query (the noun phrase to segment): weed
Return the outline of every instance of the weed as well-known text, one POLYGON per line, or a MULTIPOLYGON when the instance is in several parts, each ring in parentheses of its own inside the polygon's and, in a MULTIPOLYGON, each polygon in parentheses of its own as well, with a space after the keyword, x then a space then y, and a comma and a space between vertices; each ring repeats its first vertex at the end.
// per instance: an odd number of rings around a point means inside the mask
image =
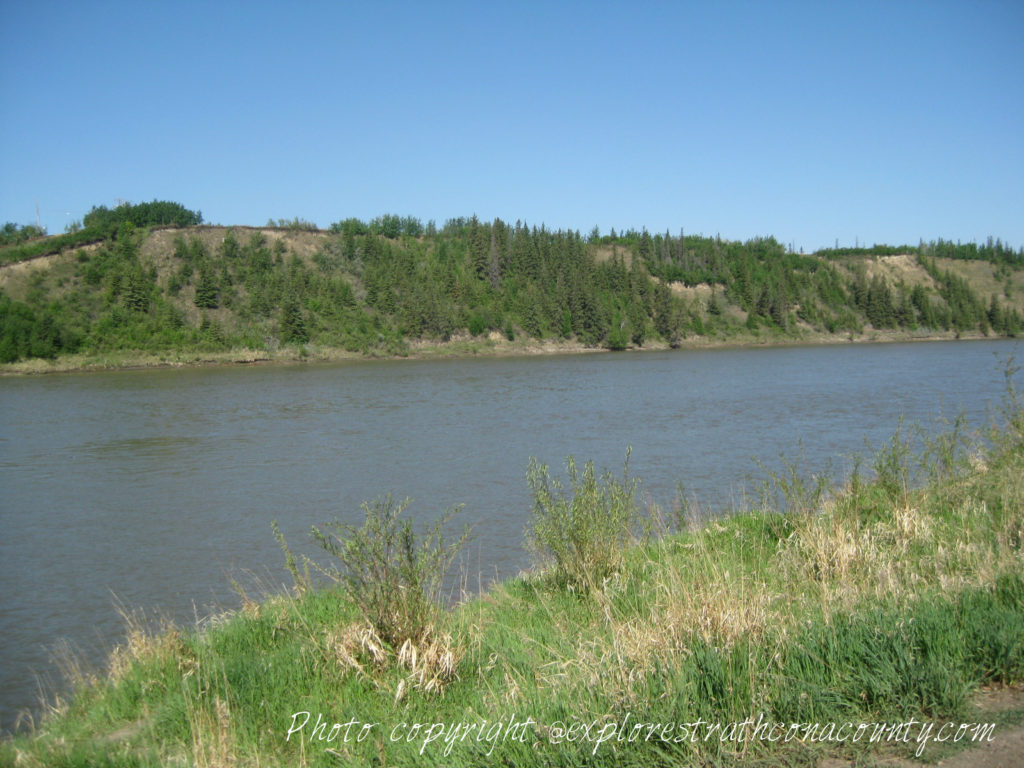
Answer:
POLYGON ((888 443, 876 452, 873 465, 877 482, 891 502, 906 506, 911 485, 911 463, 912 451, 911 438, 904 435, 904 422, 901 416, 896 430, 888 443))
POLYGON ((697 530, 710 519, 710 513, 701 507, 696 496, 688 491, 684 483, 680 480, 676 485, 676 491, 674 499, 667 516, 662 525, 662 533, 676 532, 680 533, 690 530, 697 530))
POLYGON ((823 473, 815 474, 806 471, 807 462, 802 443, 800 446, 801 458, 799 462, 789 459, 784 455, 779 456, 784 468, 781 472, 768 470, 768 479, 761 489, 761 506, 766 509, 776 509, 781 508, 788 512, 803 516, 818 512, 829 494, 830 486, 829 477, 831 473, 827 467, 823 473))
POLYGON ((1003 360, 1003 371, 1005 382, 1005 390, 1002 402, 997 408, 995 417, 991 418, 987 432, 987 437, 997 456, 1004 454, 1024 443, 1024 401, 1014 379, 1021 369, 1012 355, 1003 360))
POLYGON ((320 569, 324 574, 341 583, 347 594, 382 640, 396 649, 406 641, 421 642, 431 631, 441 610, 441 595, 443 584, 453 562, 470 534, 468 528, 454 541, 445 540, 444 527, 459 508, 451 509, 435 521, 423 537, 416 537, 411 519, 401 517, 411 500, 398 503, 388 496, 361 505, 367 519, 360 528, 336 521, 322 529, 314 527, 311 534, 322 548, 341 562, 341 569, 320 569))
POLYGON ((280 530, 277 521, 273 520, 271 524, 274 537, 285 555, 285 566, 292 577, 295 590, 300 594, 309 590, 312 586, 310 577, 308 560, 304 561, 301 571, 297 559, 290 549, 284 536, 280 530))
POLYGON ((625 547, 641 533, 649 533, 648 520, 641 514, 638 502, 639 480, 628 476, 629 449, 627 451, 621 480, 607 472, 597 478, 592 460, 579 471, 572 455, 566 460, 571 493, 567 498, 561 481, 550 476, 548 467, 531 458, 527 472, 527 480, 534 499, 532 520, 526 534, 528 546, 542 563, 553 565, 555 581, 563 588, 586 590, 597 588, 619 568, 625 547))
POLYGON ((131 611, 119 605, 118 610, 124 622, 126 635, 124 643, 113 648, 110 654, 108 677, 114 683, 126 678, 131 671, 148 664, 154 666, 173 664, 185 677, 196 670, 196 659, 185 642, 180 631, 169 619, 163 618, 157 628, 149 628, 145 614, 140 611, 131 611))
POLYGON ((193 742, 192 749, 193 764, 198 768, 230 768, 240 764, 237 754, 237 740, 233 732, 231 711, 226 700, 215 696, 211 702, 189 701, 188 719, 193 742))
POLYGON ((931 435, 919 429, 919 435, 924 447, 920 459, 921 466, 930 481, 939 481, 951 477, 965 464, 970 442, 966 433, 966 416, 961 413, 951 422, 940 416, 939 429, 933 429, 931 435))

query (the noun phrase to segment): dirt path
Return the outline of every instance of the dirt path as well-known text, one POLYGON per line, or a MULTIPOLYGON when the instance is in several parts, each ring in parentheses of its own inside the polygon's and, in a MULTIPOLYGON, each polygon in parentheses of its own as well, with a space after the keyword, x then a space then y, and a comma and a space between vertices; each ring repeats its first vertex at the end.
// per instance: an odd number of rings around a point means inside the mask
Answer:
POLYGON ((997 731, 992 743, 969 749, 938 763, 945 768, 1021 768, 1024 764, 1024 726, 1001 732, 997 731))
MULTIPOLYGON (((968 768, 1024 768, 1024 725, 997 725, 991 741, 969 747, 937 761, 912 760, 890 757, 876 757, 875 765, 887 768, 968 768)), ((1001 713, 1012 712, 1024 712, 1024 686, 981 691, 975 698, 976 713, 970 719, 978 722, 994 722, 1001 713)), ((819 763, 818 768, 851 768, 856 764, 848 760, 828 758, 819 763)))

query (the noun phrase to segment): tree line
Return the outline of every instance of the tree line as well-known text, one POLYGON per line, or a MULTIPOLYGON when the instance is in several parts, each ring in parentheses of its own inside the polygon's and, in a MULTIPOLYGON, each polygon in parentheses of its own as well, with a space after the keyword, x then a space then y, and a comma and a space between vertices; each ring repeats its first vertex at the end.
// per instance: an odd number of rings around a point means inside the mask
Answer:
POLYGON ((122 226, 127 225, 136 228, 170 226, 184 227, 197 226, 203 222, 201 212, 189 210, 179 203, 153 200, 152 202, 136 204, 124 203, 112 209, 102 206, 95 206, 84 216, 82 221, 71 224, 63 235, 46 238, 46 230, 32 225, 20 226, 11 222, 6 223, 0 233, 0 264, 28 259, 58 253, 65 250, 113 238, 122 226))
MULTIPOLYGON (((288 232, 316 229, 302 219, 276 221, 274 231, 182 230, 163 260, 141 254, 149 226, 195 226, 203 217, 176 203, 93 208, 83 221, 85 230, 104 234, 97 247, 72 249, 70 274, 39 269, 17 299, 0 291, 0 362, 81 351, 265 348, 314 344, 373 354, 402 354, 412 339, 448 340, 457 335, 566 340, 612 349, 642 346, 654 341, 678 347, 687 337, 743 338, 765 334, 796 337, 807 331, 859 333, 873 329, 934 329, 1018 335, 1022 318, 1005 296, 982 297, 961 277, 936 265, 945 245, 921 246, 915 256, 932 281, 927 285, 887 281, 867 257, 832 254, 827 258, 791 253, 772 237, 739 242, 693 235, 652 235, 646 231, 584 237, 578 232, 472 217, 450 219, 441 226, 390 213, 368 222, 353 218, 340 220, 318 235, 316 252, 301 257, 289 243, 288 232)), ((999 257, 999 270, 1020 269, 998 242, 976 252, 999 257)))

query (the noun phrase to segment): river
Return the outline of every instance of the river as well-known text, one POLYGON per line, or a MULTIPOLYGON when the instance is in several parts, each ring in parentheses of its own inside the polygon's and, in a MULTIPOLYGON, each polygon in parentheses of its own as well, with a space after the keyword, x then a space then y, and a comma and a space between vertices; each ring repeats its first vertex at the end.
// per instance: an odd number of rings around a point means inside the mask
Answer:
POLYGON ((631 474, 642 479, 645 495, 663 507, 671 504, 679 482, 706 508, 723 512, 740 503, 784 453, 814 471, 844 472, 854 455, 889 438, 901 416, 928 427, 943 412, 949 419, 961 412, 977 427, 1004 392, 1004 360, 1018 349, 1012 340, 727 349, 511 358, 347 362, 331 364, 148 370, 0 378, 0 728, 11 730, 19 710, 37 707, 40 693, 61 690, 51 651, 64 638, 94 665, 124 633, 118 603, 188 626, 240 601, 232 579, 252 590, 281 588, 289 579, 270 525, 275 518, 294 549, 313 554, 309 526, 337 518, 358 523, 360 503, 386 493, 414 499, 409 513, 427 521, 451 506, 465 505, 456 520, 475 526, 465 563, 470 587, 513 574, 530 564, 521 542, 531 507, 525 471, 532 455, 561 473, 568 454, 619 473, 627 447, 632 445, 631 474))

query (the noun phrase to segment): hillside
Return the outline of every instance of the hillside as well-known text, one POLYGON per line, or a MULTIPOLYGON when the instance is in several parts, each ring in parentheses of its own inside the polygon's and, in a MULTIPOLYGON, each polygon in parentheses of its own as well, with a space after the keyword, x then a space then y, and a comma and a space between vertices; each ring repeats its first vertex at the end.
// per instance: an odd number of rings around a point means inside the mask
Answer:
POLYGON ((248 360, 353 355, 404 355, 427 344, 467 351, 543 345, 617 349, 715 343, 750 343, 975 335, 1018 335, 1024 310, 1024 256, 996 245, 966 247, 940 242, 914 247, 825 252, 813 255, 791 254, 772 238, 740 242, 692 236, 630 232, 606 237, 471 219, 452 219, 439 229, 408 217, 385 216, 368 223, 350 218, 323 231, 299 220, 263 228, 206 226, 136 226, 130 221, 118 221, 106 218, 85 233, 33 240, 0 249, 0 363, 77 356, 87 367, 91 357, 157 362, 188 356, 248 360))

